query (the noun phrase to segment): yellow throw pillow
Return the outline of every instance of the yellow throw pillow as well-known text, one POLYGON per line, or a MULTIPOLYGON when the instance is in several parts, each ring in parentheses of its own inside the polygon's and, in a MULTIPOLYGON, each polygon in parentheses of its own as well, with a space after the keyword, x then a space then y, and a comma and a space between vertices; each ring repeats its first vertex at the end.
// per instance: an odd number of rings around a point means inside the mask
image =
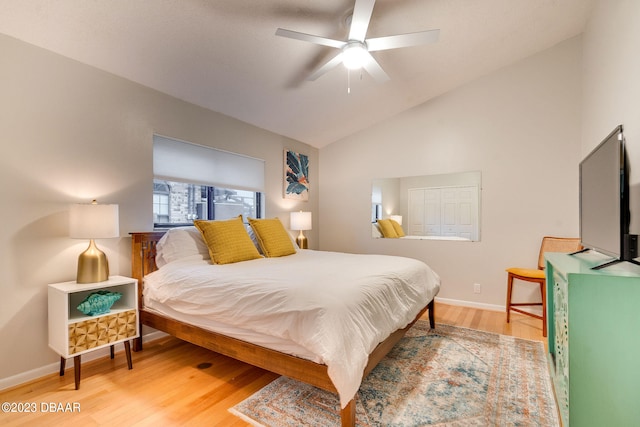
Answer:
POLYGON ((384 238, 397 238, 398 236, 389 219, 380 219, 376 222, 378 222, 380 229, 381 232, 384 238))
POLYGON ((265 256, 270 257, 277 257, 290 255, 297 253, 291 239, 281 222, 278 218, 266 219, 253 219, 249 218, 249 222, 258 241, 260 247, 265 256))
POLYGON ((389 219, 390 222, 393 228, 397 235, 397 237, 404 237, 405 235, 401 225, 396 221, 392 219, 389 219))
POLYGON ((261 256, 248 234, 242 221, 242 215, 238 217, 230 220, 216 220, 212 221, 198 220, 194 221, 194 224, 201 233, 208 247, 213 264, 225 264, 261 258, 261 256))

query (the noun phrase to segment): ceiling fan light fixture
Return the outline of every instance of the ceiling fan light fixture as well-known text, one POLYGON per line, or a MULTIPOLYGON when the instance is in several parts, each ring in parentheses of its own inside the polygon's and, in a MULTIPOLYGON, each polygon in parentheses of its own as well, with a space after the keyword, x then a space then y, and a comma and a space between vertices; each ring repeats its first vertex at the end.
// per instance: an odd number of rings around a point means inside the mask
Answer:
POLYGON ((353 70, 362 68, 366 60, 367 54, 367 48, 362 42, 354 41, 346 44, 342 49, 342 61, 344 65, 347 69, 353 70))
POLYGON ((334 56, 311 73, 306 79, 313 81, 342 62, 347 70, 357 70, 363 68, 377 83, 383 83, 391 79, 370 52, 416 46, 437 41, 440 30, 433 30, 371 38, 366 37, 376 0, 354 0, 355 2, 352 14, 345 19, 345 24, 349 29, 347 41, 333 39, 280 28, 276 30, 276 35, 332 48, 340 49, 340 53, 334 56))

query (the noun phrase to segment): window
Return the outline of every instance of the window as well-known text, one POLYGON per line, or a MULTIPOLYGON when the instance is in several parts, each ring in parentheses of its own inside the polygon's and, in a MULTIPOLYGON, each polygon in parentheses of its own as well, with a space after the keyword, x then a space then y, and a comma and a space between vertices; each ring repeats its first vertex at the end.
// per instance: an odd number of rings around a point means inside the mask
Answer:
POLYGON ((154 223, 167 223, 170 221, 169 214, 169 197, 170 191, 168 183, 158 182, 154 181, 153 208, 154 219, 154 223))
POLYGON ((255 218, 261 218, 261 205, 262 193, 245 190, 238 190, 202 185, 154 179, 153 211, 154 215, 154 228, 162 228, 189 225, 196 219, 227 219, 242 215, 245 222, 248 217, 255 218))
POLYGON ((264 188, 264 161, 262 160, 160 136, 154 134, 153 145, 153 167, 154 171, 153 192, 153 205, 154 227, 162 228, 192 224, 195 219, 226 219, 242 215, 245 222, 248 217, 259 218, 263 216, 262 192, 264 188))
POLYGON ((382 219, 382 187, 375 185, 374 181, 372 192, 372 198, 371 221, 372 223, 376 222, 378 219, 382 219))
POLYGON ((382 219, 382 204, 380 203, 372 203, 371 220, 372 222, 376 222, 378 219, 382 219))

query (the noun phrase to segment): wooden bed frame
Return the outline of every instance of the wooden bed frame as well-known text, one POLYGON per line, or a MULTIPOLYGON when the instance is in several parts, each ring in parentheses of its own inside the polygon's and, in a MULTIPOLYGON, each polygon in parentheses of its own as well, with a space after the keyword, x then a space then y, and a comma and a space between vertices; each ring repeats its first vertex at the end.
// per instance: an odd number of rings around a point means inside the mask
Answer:
MULTIPOLYGON (((143 297, 143 277, 157 269, 155 262, 156 244, 165 232, 140 232, 132 234, 132 276, 138 280, 138 298, 140 326, 145 325, 164 332, 183 340, 260 368, 304 382, 330 392, 338 393, 328 374, 327 366, 217 333, 160 315, 145 309, 143 297)), ((431 328, 435 328, 434 311, 434 300, 424 307, 412 322, 406 327, 393 332, 387 339, 379 344, 369 356, 368 363, 364 371, 363 378, 367 375, 404 335, 409 329, 427 310, 431 328)), ((352 399, 345 408, 341 409, 341 426, 355 427, 355 399, 352 399)), ((134 351, 142 350, 142 335, 134 341, 134 351)))

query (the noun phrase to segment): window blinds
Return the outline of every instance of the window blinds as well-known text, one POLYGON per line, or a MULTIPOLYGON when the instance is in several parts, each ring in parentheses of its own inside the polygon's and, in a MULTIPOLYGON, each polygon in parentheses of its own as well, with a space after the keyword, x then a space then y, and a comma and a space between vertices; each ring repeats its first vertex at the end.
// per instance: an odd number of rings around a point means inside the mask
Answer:
POLYGON ((177 140, 157 135, 154 135, 153 144, 153 169, 155 178, 189 183, 260 192, 264 191, 264 160, 259 159, 177 140))

